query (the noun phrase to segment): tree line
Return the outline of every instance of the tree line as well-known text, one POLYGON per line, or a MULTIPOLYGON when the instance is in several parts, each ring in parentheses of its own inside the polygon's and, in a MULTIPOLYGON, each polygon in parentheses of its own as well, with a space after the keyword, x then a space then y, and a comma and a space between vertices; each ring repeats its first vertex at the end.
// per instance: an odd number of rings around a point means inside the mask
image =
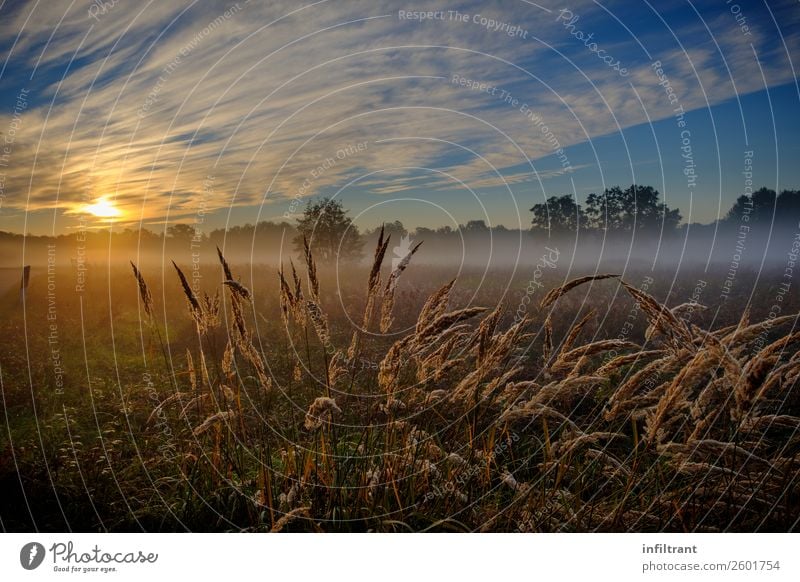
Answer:
MULTIPOLYGON (((114 245, 147 249, 186 249, 194 247, 220 246, 250 249, 257 257, 267 249, 273 252, 282 247, 284 255, 292 246, 297 254, 302 254, 305 240, 321 262, 358 259, 363 256, 365 246, 377 238, 380 227, 361 231, 352 221, 341 201, 329 198, 309 200, 296 223, 263 221, 253 224, 238 225, 206 232, 192 224, 176 224, 168 227, 165 233, 155 233, 146 229, 116 231, 112 234, 114 245)), ((686 227, 679 210, 670 208, 661 199, 659 192, 651 186, 632 185, 624 189, 618 186, 607 188, 601 193, 591 193, 582 205, 571 195, 552 196, 531 207, 531 232, 548 237, 573 234, 580 232, 621 233, 635 232, 661 238, 686 227)), ((785 190, 779 193, 767 188, 761 188, 751 194, 739 196, 731 208, 717 223, 721 225, 735 225, 741 222, 796 226, 800 217, 800 190, 785 190)), ((500 225, 490 227, 482 220, 472 220, 455 228, 445 226, 435 229, 418 227, 411 233, 400 220, 383 224, 384 230, 399 242, 410 235, 417 240, 453 240, 457 237, 473 238, 490 232, 494 235, 520 233, 500 225)), ((75 234, 56 237, 26 236, 26 244, 46 243, 50 241, 70 240, 75 234)), ((87 245, 108 245, 108 232, 87 233, 87 245)), ((0 231, 0 245, 22 241, 22 235, 0 231)))

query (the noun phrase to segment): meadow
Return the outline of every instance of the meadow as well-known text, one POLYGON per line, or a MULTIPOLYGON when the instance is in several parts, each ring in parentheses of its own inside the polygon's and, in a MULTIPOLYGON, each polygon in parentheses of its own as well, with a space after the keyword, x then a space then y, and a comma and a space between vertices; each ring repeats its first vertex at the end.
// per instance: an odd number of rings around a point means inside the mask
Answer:
POLYGON ((14 282, 3 284, 0 365, 4 430, 0 434, 0 518, 6 531, 484 531, 488 532, 593 531, 794 531, 800 517, 800 416, 797 293, 781 293, 780 276, 741 269, 725 298, 726 268, 654 272, 643 265, 606 273, 576 272, 530 260, 522 268, 490 270, 425 265, 425 244, 391 265, 382 233, 370 261, 338 269, 318 263, 310 250, 284 267, 228 264, 221 251, 216 264, 204 263, 202 280, 188 263, 90 265, 85 285, 77 292, 73 267, 35 270, 23 305, 14 282))

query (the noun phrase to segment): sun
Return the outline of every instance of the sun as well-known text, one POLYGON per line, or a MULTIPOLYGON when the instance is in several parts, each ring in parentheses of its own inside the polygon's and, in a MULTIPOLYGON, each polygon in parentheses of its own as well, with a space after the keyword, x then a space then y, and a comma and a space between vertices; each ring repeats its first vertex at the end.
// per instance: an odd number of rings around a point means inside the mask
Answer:
POLYGON ((84 211, 96 217, 100 218, 111 219, 116 218, 122 215, 122 211, 114 205, 115 204, 106 197, 101 197, 92 204, 84 207, 84 211))

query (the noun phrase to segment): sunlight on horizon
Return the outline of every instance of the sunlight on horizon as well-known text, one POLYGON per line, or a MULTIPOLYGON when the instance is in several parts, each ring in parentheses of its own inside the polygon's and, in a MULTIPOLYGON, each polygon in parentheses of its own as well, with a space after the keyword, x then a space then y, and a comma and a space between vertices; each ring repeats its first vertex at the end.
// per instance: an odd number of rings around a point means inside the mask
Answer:
POLYGON ((96 217, 109 220, 121 217, 124 213, 107 197, 99 197, 93 204, 87 205, 83 208, 83 211, 96 217))

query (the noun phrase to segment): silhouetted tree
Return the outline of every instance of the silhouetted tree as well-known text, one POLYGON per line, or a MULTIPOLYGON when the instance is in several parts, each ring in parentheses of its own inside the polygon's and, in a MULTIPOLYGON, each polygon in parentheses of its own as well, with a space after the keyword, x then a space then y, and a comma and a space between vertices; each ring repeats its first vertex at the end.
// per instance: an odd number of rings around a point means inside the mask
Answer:
POLYGON ((309 201, 302 216, 297 222, 298 235, 294 239, 296 249, 301 253, 303 248, 303 236, 306 237, 317 260, 321 263, 337 260, 355 260, 361 256, 362 242, 357 228, 352 223, 352 219, 347 216, 347 212, 340 201, 324 198, 320 200, 309 201))
POLYGON ((488 231, 488 228, 484 220, 470 220, 463 226, 462 230, 466 233, 484 233, 488 231))
POLYGON ((753 223, 773 224, 790 223, 794 225, 800 220, 800 191, 784 190, 778 196, 774 190, 763 187, 748 195, 740 195, 725 217, 726 222, 738 223, 743 221, 743 217, 748 216, 747 221, 753 223))
POLYGON ((792 222, 795 226, 800 220, 800 191, 796 190, 783 190, 778 196, 776 202, 776 215, 781 221, 792 222))
POLYGON ((195 234, 195 229, 192 225, 178 223, 167 228, 167 233, 168 237, 177 241, 181 241, 186 242, 190 241, 195 234))
POLYGON ((741 221, 741 217, 752 210, 751 201, 750 197, 747 195, 740 195, 737 199, 733 206, 731 207, 726 215, 724 220, 737 223, 741 221))
POLYGON ((619 187, 606 188, 602 194, 591 194, 587 197, 586 212, 590 224, 593 228, 614 231, 636 231, 644 229, 650 232, 660 232, 662 225, 665 233, 673 231, 679 224, 681 216, 677 209, 669 209, 667 205, 659 202, 659 192, 650 186, 632 185, 624 190, 619 187))
POLYGON ((580 228, 586 225, 586 217, 580 205, 575 202, 572 196, 568 195, 550 197, 544 203, 535 205, 530 209, 533 214, 532 226, 537 229, 547 230, 553 234, 569 232, 576 232, 580 228))
POLYGON ((776 191, 763 187, 755 191, 751 196, 751 200, 753 204, 753 213, 757 221, 767 220, 771 220, 776 209, 776 191))
MULTIPOLYGON (((393 240, 399 241, 402 237, 408 233, 401 221, 397 220, 393 222, 388 222, 384 224, 384 235, 391 235, 393 240)), ((379 230, 380 232, 380 226, 373 231, 376 236, 379 230)))

